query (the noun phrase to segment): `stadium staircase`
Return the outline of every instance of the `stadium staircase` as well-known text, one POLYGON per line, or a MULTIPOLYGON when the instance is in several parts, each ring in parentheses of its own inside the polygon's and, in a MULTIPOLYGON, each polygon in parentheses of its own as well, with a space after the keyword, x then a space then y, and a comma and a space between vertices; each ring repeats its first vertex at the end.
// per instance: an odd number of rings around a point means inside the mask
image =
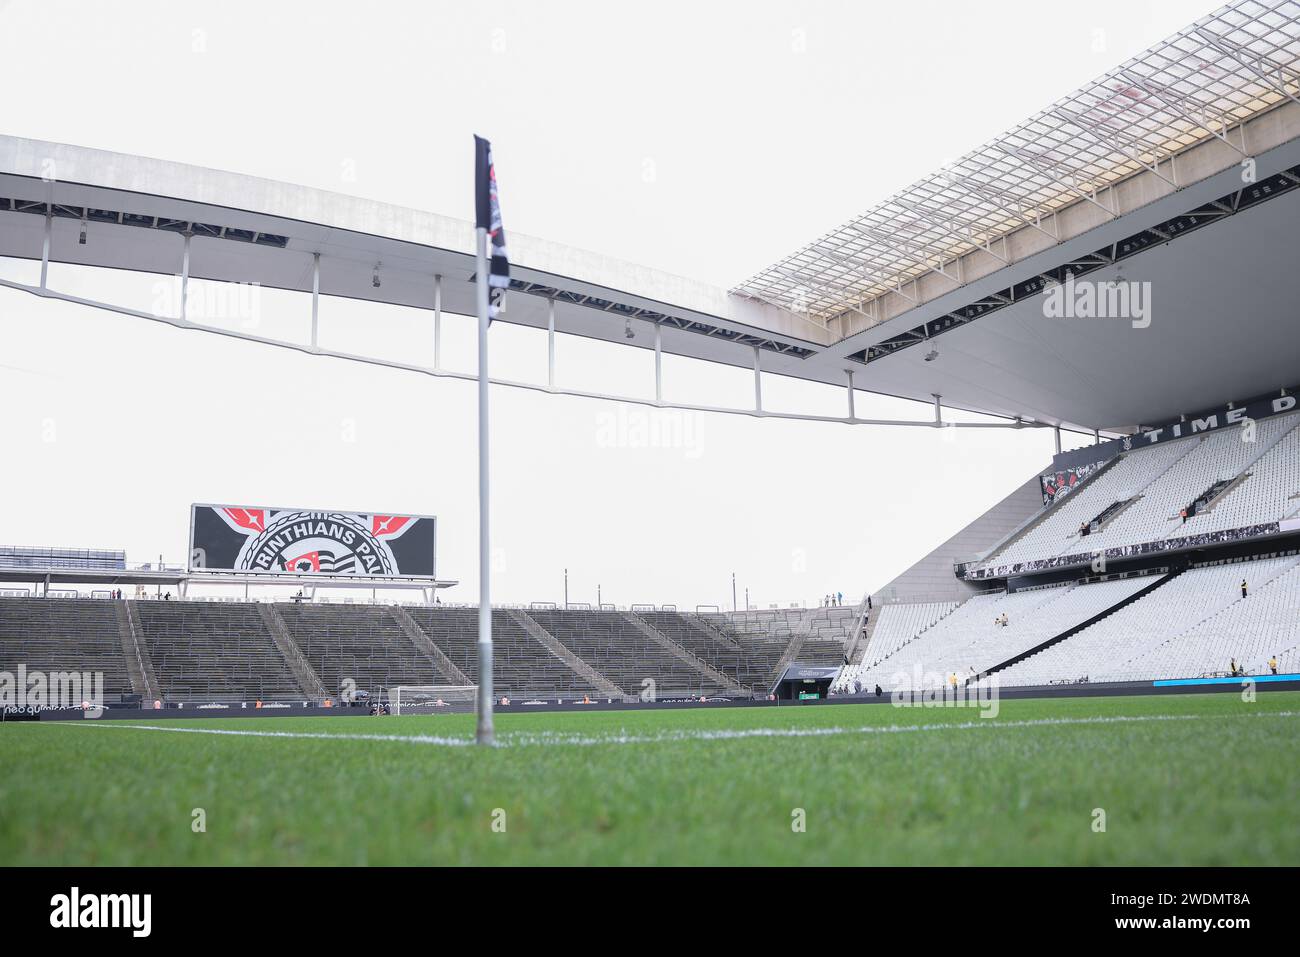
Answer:
POLYGON ((404 607, 388 605, 388 612, 418 651, 430 659, 442 675, 452 684, 467 686, 475 683, 460 670, 420 627, 404 607))
POLYGON ((986 678, 1063 642, 1141 599, 1172 581, 1187 570, 1185 565, 1157 578, 1151 585, 1137 591, 1094 616, 1041 643, 987 669, 979 677, 986 678))
POLYGON ((720 644, 729 650, 736 652, 744 652, 743 647, 731 636, 725 633, 704 617, 694 614, 685 614, 680 616, 683 621, 704 635, 720 644))
POLYGON ((768 639, 742 641, 734 636, 725 636, 697 614, 678 614, 674 611, 647 611, 637 612, 651 625, 734 682, 748 693, 766 693, 770 685, 769 677, 773 667, 788 643, 788 637, 779 641, 768 639))
POLYGON ((805 639, 805 635, 797 633, 791 636, 789 643, 779 659, 770 677, 768 688, 769 693, 774 690, 777 683, 784 674, 787 668, 795 661, 803 646, 805 639))
POLYGON ((275 646, 298 683, 303 694, 310 699, 322 700, 330 696, 324 684, 305 656, 290 632, 283 618, 273 604, 257 603, 257 610, 275 646))
POLYGON ((609 697, 627 698, 627 693, 573 652, 522 609, 511 609, 508 613, 512 619, 522 627, 527 634, 541 644, 556 657, 562 661, 577 675, 609 697))
POLYGON ((133 692, 149 702, 160 699, 161 694, 150 658, 140 641, 131 600, 114 601, 114 609, 128 674, 133 692))
POLYGON ((1216 482, 1186 507, 1190 517, 1208 514, 1222 501, 1239 486, 1251 477, 1251 472, 1244 471, 1231 480, 1220 480, 1216 482))
POLYGON ((873 607, 872 613, 868 613, 861 626, 856 632, 851 645, 846 651, 852 665, 860 665, 865 657, 872 638, 875 632, 876 625, 879 620, 881 607, 873 607))
POLYGON ((639 614, 624 611, 623 617, 645 636, 694 669, 704 677, 720 685, 729 693, 749 694, 749 690, 711 665, 665 634, 639 614))
MULTIPOLYGON (((1296 424, 1263 442, 1241 468, 1238 474, 1229 481, 1218 483, 1203 494, 1204 504, 1194 510, 1193 517, 1208 515, 1219 505, 1225 503, 1234 492, 1254 476, 1253 469, 1268 455, 1280 446, 1293 434, 1300 434, 1300 417, 1296 417, 1296 424)), ((1169 537, 1177 537, 1182 533, 1181 529, 1170 532, 1169 537)), ((1189 532, 1196 531, 1196 523, 1194 523, 1189 532)))

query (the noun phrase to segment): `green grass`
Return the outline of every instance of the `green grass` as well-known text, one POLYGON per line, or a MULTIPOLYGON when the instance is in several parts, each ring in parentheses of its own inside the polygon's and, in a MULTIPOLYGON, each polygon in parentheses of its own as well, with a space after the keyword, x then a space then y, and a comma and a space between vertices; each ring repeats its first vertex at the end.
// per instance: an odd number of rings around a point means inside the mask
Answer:
POLYGON ((1244 704, 1236 694, 1002 702, 997 719, 980 719, 974 710, 849 706, 767 709, 501 715, 496 724, 507 745, 493 750, 381 739, 393 735, 471 735, 472 716, 184 721, 172 727, 365 735, 364 740, 212 735, 87 726, 92 722, 11 723, 0 726, 0 864, 1214 864, 1300 864, 1300 693, 1274 693, 1244 704), (702 732, 846 729, 826 735, 702 739, 702 732), (1022 725, 1021 721, 1140 718, 1132 721, 1022 725), (190 829, 194 808, 206 810, 206 833, 190 829), (1093 833, 1093 808, 1107 812, 1106 833, 1093 833), (506 811, 506 833, 490 828, 497 807, 506 811), (806 811, 806 832, 791 830, 795 808, 806 811), (661 739, 615 743, 617 736, 661 739))

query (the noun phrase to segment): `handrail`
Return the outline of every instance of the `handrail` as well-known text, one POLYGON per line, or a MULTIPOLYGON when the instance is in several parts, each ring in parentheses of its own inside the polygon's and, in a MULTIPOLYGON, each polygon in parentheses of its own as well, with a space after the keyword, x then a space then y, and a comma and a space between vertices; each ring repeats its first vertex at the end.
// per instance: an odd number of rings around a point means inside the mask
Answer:
POLYGON ((156 686, 156 678, 151 684, 150 673, 145 668, 140 645, 140 639, 137 630, 130 600, 123 600, 128 627, 141 677, 147 692, 156 699, 161 697, 161 686, 156 686))

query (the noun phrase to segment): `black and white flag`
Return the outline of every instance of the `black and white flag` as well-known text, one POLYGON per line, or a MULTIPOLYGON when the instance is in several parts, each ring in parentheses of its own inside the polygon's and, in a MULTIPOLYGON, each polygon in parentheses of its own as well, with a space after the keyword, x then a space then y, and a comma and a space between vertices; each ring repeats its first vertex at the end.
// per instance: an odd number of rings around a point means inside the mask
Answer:
POLYGON ((488 234, 490 264, 488 321, 495 319, 504 307, 504 296, 509 284, 509 265, 500 209, 497 184, 490 142, 475 135, 476 165, 476 227, 486 229, 488 234))

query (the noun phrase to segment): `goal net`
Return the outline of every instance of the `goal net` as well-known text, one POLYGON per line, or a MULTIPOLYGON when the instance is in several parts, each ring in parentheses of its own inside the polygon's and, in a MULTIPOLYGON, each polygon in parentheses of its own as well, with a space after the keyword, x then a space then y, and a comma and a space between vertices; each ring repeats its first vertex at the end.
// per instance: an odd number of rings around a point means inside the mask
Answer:
POLYGON ((397 686, 389 689, 389 710, 392 715, 413 714, 463 713, 475 711, 477 686, 431 685, 427 686, 397 686))

